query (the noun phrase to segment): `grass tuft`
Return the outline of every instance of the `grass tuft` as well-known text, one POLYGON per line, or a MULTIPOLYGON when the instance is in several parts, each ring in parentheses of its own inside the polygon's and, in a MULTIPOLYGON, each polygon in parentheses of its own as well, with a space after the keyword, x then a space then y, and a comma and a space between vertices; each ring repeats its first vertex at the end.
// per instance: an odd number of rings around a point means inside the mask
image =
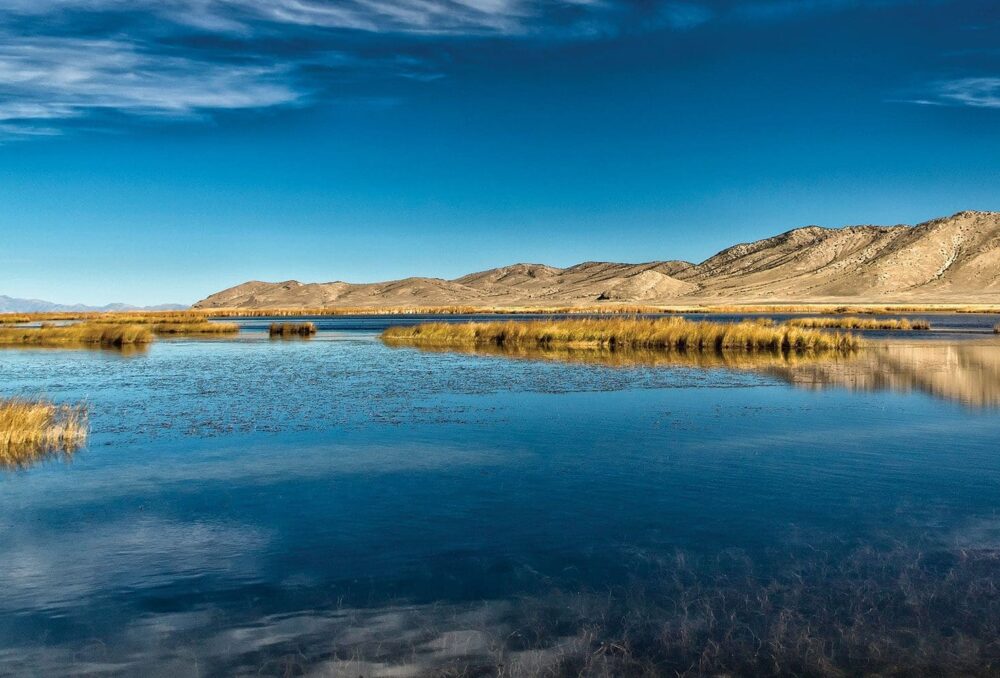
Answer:
POLYGON ((0 399, 0 468, 22 468, 53 454, 59 453, 70 454, 80 447, 85 441, 87 433, 87 414, 84 407, 59 405, 43 400, 32 400, 16 398, 0 399))
POLYGON ((150 343, 153 339, 153 334, 148 327, 140 325, 110 325, 95 323, 81 323, 76 325, 64 326, 45 325, 35 328, 0 328, 0 345, 53 346, 85 346, 118 347, 150 343))
POLYGON ((234 334, 238 333, 240 329, 238 324, 234 323, 225 323, 202 321, 185 323, 175 322, 169 322, 153 324, 152 329, 153 333, 157 335, 199 335, 222 334, 234 334))
POLYGON ((317 331, 316 326, 313 322, 304 322, 300 323, 271 323, 269 327, 269 335, 272 337, 305 337, 314 335, 317 331))
POLYGON ((542 347, 596 347, 612 349, 649 349, 699 352, 730 351, 765 352, 789 351, 856 350, 860 344, 859 338, 849 334, 829 333, 790 326, 753 322, 719 323, 690 321, 680 318, 652 319, 630 318, 539 320, 515 322, 428 323, 405 327, 389 327, 381 336, 388 342, 451 346, 484 345, 542 347))
POLYGON ((905 319, 881 318, 863 318, 851 316, 844 317, 806 318, 797 318, 789 320, 787 324, 795 327, 812 328, 835 328, 865 330, 899 330, 903 331, 916 330, 929 330, 931 326, 929 321, 920 319, 911 320, 905 319))

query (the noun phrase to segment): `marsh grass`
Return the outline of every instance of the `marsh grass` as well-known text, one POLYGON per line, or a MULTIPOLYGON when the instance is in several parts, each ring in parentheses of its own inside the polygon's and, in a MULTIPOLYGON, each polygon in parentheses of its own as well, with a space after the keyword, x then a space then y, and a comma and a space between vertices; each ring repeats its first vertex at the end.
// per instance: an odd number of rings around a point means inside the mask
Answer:
POLYGON ((257 309, 224 308, 214 309, 201 309, 184 313, 202 313, 212 317, 282 317, 360 315, 501 315, 524 314, 586 315, 601 314, 612 315, 659 314, 717 314, 786 313, 889 315, 907 313, 1000 313, 1000 305, 992 304, 967 305, 942 303, 938 304, 893 304, 885 305, 863 304, 846 305, 833 303, 710 304, 700 303, 669 305, 651 305, 611 303, 571 306, 479 306, 467 305, 402 307, 398 306, 265 308, 257 309))
POLYGON ((994 325, 993 330, 994 334, 1000 334, 1000 323, 994 325))
POLYGON ((732 323, 697 322, 678 318, 600 318, 493 322, 445 323, 428 323, 405 327, 390 327, 382 333, 383 340, 397 344, 405 342, 417 345, 458 346, 483 346, 566 347, 570 348, 599 347, 612 350, 645 349, 687 352, 710 352, 733 351, 760 352, 853 351, 861 345, 859 339, 850 334, 824 332, 790 326, 751 321, 732 323))
POLYGON ((140 325, 111 325, 95 323, 81 323, 67 326, 55 326, 48 324, 33 328, 0 328, 0 345, 45 346, 51 347, 66 346, 83 346, 118 347, 150 343, 153 339, 153 334, 148 327, 140 325))
POLYGON ((0 325, 9 324, 20 324, 30 322, 31 318, 25 315, 4 314, 0 314, 0 325))
POLYGON ((921 319, 865 318, 848 316, 844 317, 808 318, 795 318, 787 321, 787 324, 796 327, 819 329, 824 328, 833 328, 863 330, 898 330, 902 331, 919 330, 929 330, 931 326, 929 321, 921 319))
POLYGON ((317 333, 316 325, 312 322, 302 322, 300 323, 271 323, 269 327, 269 336, 274 337, 309 337, 317 333))
POLYGON ((0 468, 22 468, 54 454, 70 454, 84 444, 87 433, 87 413, 84 407, 59 405, 43 400, 34 400, 15 398, 0 399, 0 468))
POLYGON ((205 335, 236 334, 240 331, 239 324, 202 321, 198 322, 182 323, 178 322, 160 323, 152 325, 152 332, 157 335, 205 335))

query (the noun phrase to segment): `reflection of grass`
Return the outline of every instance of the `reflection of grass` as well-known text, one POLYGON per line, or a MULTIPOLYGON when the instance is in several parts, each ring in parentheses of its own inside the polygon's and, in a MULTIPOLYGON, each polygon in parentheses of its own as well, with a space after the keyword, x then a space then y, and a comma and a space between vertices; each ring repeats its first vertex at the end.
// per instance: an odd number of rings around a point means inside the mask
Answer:
POLYGON ((283 322, 285 323, 271 323, 269 327, 269 335, 273 337, 307 337, 316 333, 316 327, 313 322, 291 323, 283 322))
POLYGON ((787 324, 795 327, 812 328, 836 328, 866 330, 930 330, 930 323, 926 320, 860 318, 848 316, 849 317, 805 318, 797 318, 789 320, 787 324))
POLYGON ((75 325, 58 327, 49 325, 35 328, 0 328, 0 345, 50 346, 86 346, 119 347, 128 345, 145 344, 153 341, 153 334, 147 327, 139 325, 108 325, 93 323, 81 323, 75 325))
MULTIPOLYGON (((828 361, 842 354, 826 351, 798 352, 764 352, 714 351, 710 352, 670 351, 642 349, 628 350, 614 350, 598 347, 551 347, 503 346, 486 344, 458 346, 419 345, 422 351, 457 353, 492 356, 515 359, 552 361, 613 367, 688 367, 706 368, 757 369, 793 366, 828 361)), ((413 347, 413 342, 385 339, 386 344, 395 347, 413 347)), ((848 359, 855 357, 857 353, 851 353, 848 359)))
POLYGON ((600 318, 594 319, 537 320, 516 322, 430 323, 406 327, 390 327, 381 335, 385 340, 397 343, 410 342, 416 345, 560 347, 589 346, 613 349, 652 349, 697 352, 730 351, 761 352, 831 350, 850 351, 859 347, 859 339, 849 334, 831 333, 763 322, 718 323, 689 321, 679 318, 654 319, 634 318, 600 318))
POLYGON ((176 322, 164 323, 160 323, 152 325, 153 332, 158 335, 195 335, 218 334, 234 334, 239 332, 239 325, 235 323, 225 323, 202 321, 203 322, 180 323, 176 322))
POLYGON ((16 399, 0 399, 0 467, 15 468, 24 467, 54 453, 71 453, 84 443, 87 432, 87 422, 86 411, 81 407, 60 406, 43 400, 16 399))

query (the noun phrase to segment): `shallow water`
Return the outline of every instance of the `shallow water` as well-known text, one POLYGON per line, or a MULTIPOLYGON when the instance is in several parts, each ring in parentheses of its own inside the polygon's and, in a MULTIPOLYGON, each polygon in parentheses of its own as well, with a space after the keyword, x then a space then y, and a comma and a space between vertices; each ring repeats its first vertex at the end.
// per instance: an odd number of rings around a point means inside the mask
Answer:
POLYGON ((949 325, 974 340, 906 338, 853 359, 749 365, 579 359, 556 355, 483 355, 390 348, 377 341, 377 330, 399 319, 324 319, 314 340, 268 341, 258 318, 239 339, 163 340, 139 354, 62 350, 0 351, 0 384, 5 394, 35 394, 91 404, 90 444, 70 461, 53 460, 25 470, 0 472, 0 545, 6 577, 0 592, 0 673, 417 675, 447 670, 475 675, 835 672, 991 673, 996 670, 1000 564, 1000 342, 987 335, 992 319, 971 316, 978 325, 949 325))

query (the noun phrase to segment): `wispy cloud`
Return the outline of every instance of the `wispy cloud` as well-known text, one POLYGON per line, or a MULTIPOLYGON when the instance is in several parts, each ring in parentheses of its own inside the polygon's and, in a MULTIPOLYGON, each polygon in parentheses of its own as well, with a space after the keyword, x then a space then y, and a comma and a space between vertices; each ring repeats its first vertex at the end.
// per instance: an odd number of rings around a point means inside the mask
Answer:
MULTIPOLYGON (((903 3, 908 0, 755 0, 735 3, 728 0, 0 0, 0 137, 52 136, 73 122, 108 113, 165 118, 188 118, 225 110, 250 110, 301 104, 326 97, 395 100, 395 92, 346 93, 345 83, 394 79, 428 83, 442 78, 450 55, 426 57, 430 48, 478 38, 513 40, 591 40, 640 30, 692 31, 713 22, 740 26, 758 20, 903 3)), ((976 78, 950 82, 928 101, 986 107, 997 105, 996 79, 976 78)))
POLYGON ((1000 77, 971 77, 946 82, 941 84, 938 91, 939 97, 946 101, 961 105, 982 108, 1000 108, 1000 77))
POLYGON ((980 108, 1000 108, 1000 77, 968 77, 931 83, 919 96, 911 98, 892 99, 891 102, 940 107, 957 106, 980 108))
POLYGON ((265 107, 295 102, 302 94, 287 79, 288 67, 245 63, 218 63, 185 56, 145 52, 135 44, 121 40, 97 40, 51 37, 22 38, 6 35, 0 42, 0 120, 7 134, 36 135, 54 133, 54 127, 38 127, 29 121, 77 118, 102 109, 146 115, 189 116, 200 111, 265 107))

